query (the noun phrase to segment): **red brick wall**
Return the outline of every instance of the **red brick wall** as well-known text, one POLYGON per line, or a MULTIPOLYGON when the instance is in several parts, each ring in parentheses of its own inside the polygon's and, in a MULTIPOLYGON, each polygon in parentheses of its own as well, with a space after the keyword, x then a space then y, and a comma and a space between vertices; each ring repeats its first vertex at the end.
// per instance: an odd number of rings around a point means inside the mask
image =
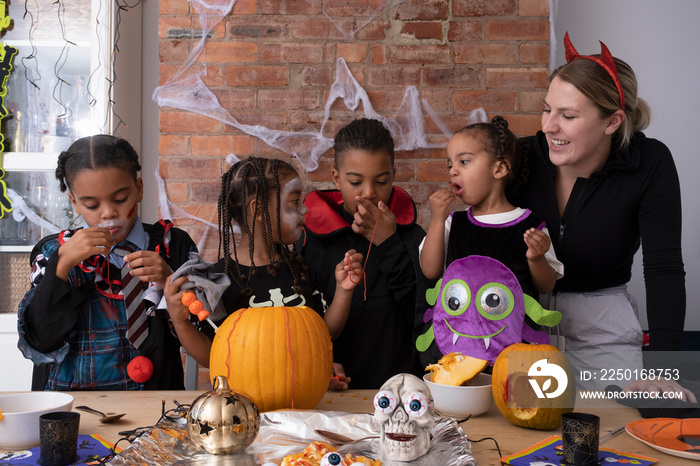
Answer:
MULTIPOLYGON (((366 89, 376 111, 391 117, 400 105, 407 85, 415 86, 452 131, 464 125, 472 109, 483 107, 489 116, 504 115, 517 135, 532 134, 539 128, 541 104, 548 80, 549 44, 549 10, 547 0, 408 0, 378 16, 349 41, 315 6, 302 0, 237 0, 233 10, 210 34, 204 58, 208 71, 205 81, 224 108, 242 123, 289 131, 319 130, 325 104, 335 73, 336 59, 343 56, 356 80, 366 89)), ((229 152, 244 157, 252 155, 290 157, 262 142, 216 120, 196 114, 162 107, 160 112, 159 167, 170 200, 195 216, 215 222, 220 175, 228 168, 224 160, 229 152)), ((160 0, 159 38, 161 85, 180 68, 197 41, 198 17, 186 0, 160 0)), ((426 227, 429 219, 428 196, 447 179, 444 149, 425 149, 397 152, 395 181, 413 196, 420 209, 419 222, 426 227)), ((342 26, 350 27, 358 4, 367 6, 369 11, 386 2, 380 0, 348 1, 325 0, 326 12, 342 26)), ((330 187, 331 151, 321 157, 318 170, 303 175, 309 189, 330 187)), ((340 126, 362 115, 362 108, 353 113, 336 101, 324 136, 332 137, 340 126)), ((444 140, 440 132, 428 115, 424 116, 429 140, 444 140)), ((204 254, 210 260, 215 259, 218 238, 211 231, 204 254)), ((181 220, 180 224, 198 241, 205 227, 181 220)))

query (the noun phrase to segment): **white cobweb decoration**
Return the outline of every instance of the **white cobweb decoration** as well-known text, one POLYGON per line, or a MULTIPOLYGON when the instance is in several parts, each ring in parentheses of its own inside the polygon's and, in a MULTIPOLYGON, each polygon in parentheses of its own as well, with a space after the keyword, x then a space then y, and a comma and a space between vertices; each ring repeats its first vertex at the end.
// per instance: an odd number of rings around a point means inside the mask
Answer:
MULTIPOLYGON (((386 0, 380 5, 370 12, 368 16, 364 17, 361 21, 354 20, 346 25, 341 21, 328 14, 325 8, 325 0, 305 0, 305 2, 318 8, 328 19, 343 35, 347 39, 352 39, 356 35, 358 31, 371 22, 385 11, 404 2, 406 0, 386 0)), ((362 10, 362 2, 357 2, 358 10, 362 10)), ((361 16, 361 12, 358 12, 357 16, 361 16)))
POLYGON ((26 220, 31 223, 38 226, 44 230, 46 234, 54 234, 60 232, 62 229, 42 217, 42 212, 37 213, 35 209, 29 206, 26 202, 23 196, 16 192, 15 190, 8 188, 7 191, 7 195, 11 202, 12 209, 11 214, 14 221, 19 222, 26 220))
MULTIPOLYGON (((199 114, 219 121, 263 141, 270 146, 297 158, 306 171, 314 171, 318 166, 318 158, 333 146, 333 139, 323 136, 324 128, 330 117, 330 108, 337 99, 341 99, 349 110, 354 111, 362 104, 365 117, 380 120, 389 129, 396 143, 396 151, 444 147, 452 133, 425 99, 420 98, 418 89, 412 86, 406 88, 401 106, 392 117, 386 117, 375 111, 365 90, 352 75, 344 59, 340 56, 336 62, 336 77, 325 104, 323 121, 320 127, 294 132, 273 129, 260 125, 248 125, 240 122, 220 105, 219 101, 203 81, 202 76, 206 76, 206 68, 200 72, 191 72, 190 69, 204 50, 205 41, 209 33, 232 9, 236 0, 217 1, 189 0, 198 13, 202 36, 183 65, 166 83, 154 90, 153 99, 160 107, 169 107, 199 114), (443 142, 430 142, 425 135, 424 110, 445 137, 443 142)), ((156 171, 159 188, 160 214, 164 218, 177 219, 186 218, 204 223, 209 228, 217 226, 209 221, 201 219, 170 202, 165 191, 164 182, 156 171)), ((343 30, 341 25, 326 13, 320 0, 305 0, 310 4, 318 6, 329 19, 347 38, 351 38, 363 27, 387 9, 401 3, 405 0, 385 0, 383 4, 372 12, 366 21, 358 23, 349 31, 343 30)), ((481 108, 472 111, 466 124, 487 121, 486 112, 481 108)), ((230 154, 226 162, 238 159, 230 154)))

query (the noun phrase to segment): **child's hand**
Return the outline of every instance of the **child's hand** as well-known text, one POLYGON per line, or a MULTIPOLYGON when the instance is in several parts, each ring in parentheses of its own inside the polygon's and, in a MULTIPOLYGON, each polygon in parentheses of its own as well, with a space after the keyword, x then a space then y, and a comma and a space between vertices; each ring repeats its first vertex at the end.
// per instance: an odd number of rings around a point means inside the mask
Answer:
POLYGON ((78 230, 71 236, 69 240, 59 247, 58 254, 57 276, 67 279, 69 270, 79 264, 84 260, 95 255, 103 255, 108 258, 110 250, 114 243, 111 235, 108 229, 96 227, 91 228, 85 228, 78 230))
POLYGON ((433 193, 429 199, 431 215, 431 220, 436 219, 444 222, 450 214, 450 205, 456 201, 456 196, 452 190, 448 188, 443 188, 433 193))
POLYGON ((354 215, 355 220, 351 226, 354 232, 363 236, 369 241, 376 245, 380 244, 396 232, 396 220, 394 215, 388 207, 381 200, 377 207, 370 201, 357 196, 354 200, 358 201, 357 211, 354 215), (376 218, 379 217, 378 224, 376 218))
POLYGON ((178 278, 171 283, 171 280, 166 280, 164 287, 164 296, 166 299, 168 313, 174 325, 180 323, 189 321, 190 312, 187 306, 182 303, 182 298, 183 292, 179 291, 180 286, 189 281, 188 277, 184 276, 178 278))
POLYGON ((363 278, 362 261, 362 254, 358 253, 354 250, 349 250, 345 255, 342 261, 336 266, 335 275, 338 286, 347 291, 353 290, 357 284, 361 282, 363 278))
POLYGON ((524 240, 528 248, 526 254, 527 260, 535 260, 543 256, 549 249, 551 242, 550 238, 542 231, 535 228, 530 228, 524 235, 524 240))
POLYGON ((351 379, 345 375, 344 369, 342 365, 338 363, 333 363, 333 375, 331 378, 328 389, 331 390, 347 390, 351 379))
POLYGON ((155 282, 163 288, 167 278, 172 274, 172 271, 160 254, 154 251, 140 250, 124 256, 124 261, 129 264, 130 271, 131 275, 138 277, 143 282, 155 282))

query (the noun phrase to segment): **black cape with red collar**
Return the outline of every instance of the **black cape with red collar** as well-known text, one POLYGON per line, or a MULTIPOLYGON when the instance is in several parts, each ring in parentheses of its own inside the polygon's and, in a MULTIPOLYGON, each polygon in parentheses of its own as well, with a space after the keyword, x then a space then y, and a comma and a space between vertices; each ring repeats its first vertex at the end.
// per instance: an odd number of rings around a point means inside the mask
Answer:
MULTIPOLYGON (((365 268, 366 280, 355 288, 349 318, 341 335, 334 343, 334 361, 343 364, 347 376, 351 378, 350 388, 379 388, 389 378, 397 373, 406 372, 422 375, 423 371, 420 365, 414 343, 422 323, 422 316, 427 306, 424 302, 426 285, 418 261, 418 247, 426 233, 416 222, 416 207, 409 195, 401 188, 394 187, 388 205, 397 220, 397 232, 379 245, 372 245, 365 268), (365 283, 367 288, 365 299, 365 283)), ((354 249, 363 254, 363 260, 367 257, 370 241, 351 230, 352 215, 344 209, 340 190, 312 191, 305 199, 304 204, 309 210, 305 217, 305 234, 296 245, 309 267, 309 273, 314 287, 322 292, 326 301, 330 301, 334 295, 336 283, 334 273, 336 265, 342 260, 346 251, 354 249)))

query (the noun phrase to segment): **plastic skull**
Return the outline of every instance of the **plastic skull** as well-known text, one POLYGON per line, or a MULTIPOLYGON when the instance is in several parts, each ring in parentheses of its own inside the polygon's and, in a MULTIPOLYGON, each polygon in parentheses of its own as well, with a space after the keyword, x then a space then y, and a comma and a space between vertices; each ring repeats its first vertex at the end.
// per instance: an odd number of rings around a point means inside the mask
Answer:
POLYGON ((433 402, 428 386, 419 378, 410 374, 402 373, 391 377, 374 397, 375 419, 381 423, 380 450, 387 460, 411 461, 427 453, 430 448, 430 432, 435 422, 435 414, 433 402))

